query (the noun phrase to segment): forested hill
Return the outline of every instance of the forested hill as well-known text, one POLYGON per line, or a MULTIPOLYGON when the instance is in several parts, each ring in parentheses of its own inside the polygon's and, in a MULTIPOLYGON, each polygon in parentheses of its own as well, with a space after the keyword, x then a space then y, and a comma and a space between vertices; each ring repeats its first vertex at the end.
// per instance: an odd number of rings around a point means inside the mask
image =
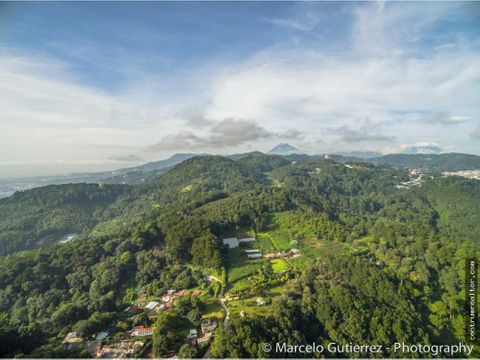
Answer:
POLYGON ((17 192, 9 198, 0 199, 0 255, 16 251, 48 245, 60 241, 65 235, 83 233, 101 221, 110 218, 112 209, 106 213, 106 209, 120 197, 130 194, 131 189, 127 186, 121 185, 72 184, 64 185, 51 185, 21 192, 17 192))
POLYGON ((210 355, 218 357, 266 357, 259 345, 262 341, 296 343, 318 339, 322 342, 391 343, 396 341, 452 344, 464 340, 464 290, 462 286, 465 256, 480 256, 477 234, 480 215, 480 180, 434 177, 406 187, 411 179, 407 169, 364 163, 343 164, 323 159, 293 159, 268 155, 252 154, 235 160, 217 156, 198 156, 178 164, 156 178, 134 186, 78 184, 45 187, 19 193, 0 202, 0 238, 4 239, 5 252, 38 246, 29 239, 75 232, 82 234, 68 243, 50 245, 0 257, 0 356, 56 357, 61 356, 89 356, 78 349, 66 349, 60 343, 67 333, 75 331, 86 340, 106 329, 119 338, 133 325, 156 325, 152 348, 155 356, 164 356, 181 348, 183 331, 197 325, 202 313, 218 300, 219 289, 205 282, 205 274, 217 274, 232 297, 244 296, 248 302, 260 296, 268 297, 268 306, 257 317, 255 312, 243 317, 232 308, 230 327, 216 331, 210 355), (246 260, 223 246, 221 238, 247 233, 262 239, 259 243, 268 252, 298 248, 302 256, 284 263, 285 268, 275 274, 271 262, 263 258, 236 268, 246 260), (183 301, 154 320, 143 313, 131 317, 123 311, 141 293, 149 299, 159 299, 171 288, 178 289, 200 288, 202 296, 183 301))

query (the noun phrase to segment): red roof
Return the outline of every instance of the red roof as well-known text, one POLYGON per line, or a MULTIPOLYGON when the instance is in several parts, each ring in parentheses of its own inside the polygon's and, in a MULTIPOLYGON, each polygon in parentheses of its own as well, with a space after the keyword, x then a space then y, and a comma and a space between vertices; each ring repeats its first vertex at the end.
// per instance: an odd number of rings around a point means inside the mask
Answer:
POLYGON ((153 334, 154 328, 155 327, 148 327, 146 328, 142 327, 142 328, 137 330, 137 334, 140 335, 144 335, 153 334))
POLYGON ((136 313, 138 311, 138 307, 135 305, 131 305, 128 309, 127 311, 132 314, 136 313))

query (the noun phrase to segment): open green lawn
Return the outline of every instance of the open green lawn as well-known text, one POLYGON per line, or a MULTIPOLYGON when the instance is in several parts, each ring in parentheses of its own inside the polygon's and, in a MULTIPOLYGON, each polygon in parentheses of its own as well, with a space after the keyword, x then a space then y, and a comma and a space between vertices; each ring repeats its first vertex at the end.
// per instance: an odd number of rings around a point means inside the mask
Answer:
POLYGON ((273 229, 266 232, 262 232, 257 235, 259 238, 265 245, 266 252, 275 252, 285 250, 287 250, 298 247, 298 242, 282 234, 274 229, 274 227, 270 227, 273 229))
POLYGON ((281 258, 277 259, 271 260, 273 271, 277 273, 278 272, 285 271, 290 269, 290 267, 286 261, 284 259, 281 258))
POLYGON ((271 297, 279 296, 284 293, 285 285, 283 284, 271 288, 267 290, 267 292, 266 296, 271 297))
POLYGON ((229 301, 227 304, 230 314, 231 318, 238 317, 243 310, 247 316, 266 316, 270 308, 270 305, 260 306, 259 307, 256 303, 257 296, 252 298, 244 299, 229 301))
POLYGON ((220 304, 216 301, 214 302, 208 303, 203 311, 202 318, 206 318, 217 317, 215 318, 221 319, 224 317, 224 313, 223 309, 220 304))
POLYGON ((309 238, 302 241, 299 248, 303 256, 290 260, 290 263, 294 266, 301 269, 315 261, 315 259, 322 257, 327 257, 332 256, 336 254, 340 254, 350 252, 351 250, 350 246, 347 244, 333 241, 317 239, 313 238, 309 238))
POLYGON ((349 247, 347 244, 333 241, 311 238, 302 241, 301 247, 305 255, 314 255, 315 257, 324 256, 329 256, 349 251, 349 247))

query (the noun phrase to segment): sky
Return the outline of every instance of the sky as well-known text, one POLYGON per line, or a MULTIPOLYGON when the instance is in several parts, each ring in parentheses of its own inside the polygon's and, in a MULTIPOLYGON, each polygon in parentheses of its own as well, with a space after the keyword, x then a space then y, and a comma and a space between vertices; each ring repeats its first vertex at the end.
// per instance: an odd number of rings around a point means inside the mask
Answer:
POLYGON ((480 2, 83 2, 0 2, 0 177, 61 174, 76 171, 112 170, 129 164, 162 159, 179 152, 226 154, 257 150, 266 151, 279 143, 288 143, 310 154, 357 151, 371 151, 383 153, 428 153, 459 152, 480 154, 480 2))

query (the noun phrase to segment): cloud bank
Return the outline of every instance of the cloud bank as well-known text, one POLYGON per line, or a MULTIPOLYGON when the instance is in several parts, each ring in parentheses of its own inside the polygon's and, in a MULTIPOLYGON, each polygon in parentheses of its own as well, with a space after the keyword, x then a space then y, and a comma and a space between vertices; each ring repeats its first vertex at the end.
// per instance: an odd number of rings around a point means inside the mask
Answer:
POLYGON ((4 45, 0 47, 0 108, 0 162, 60 160, 65 161, 89 161, 133 154, 147 160, 154 160, 177 151, 212 151, 218 153, 237 152, 251 149, 266 150, 280 141, 291 141, 298 148, 311 153, 363 150, 384 152, 411 151, 456 151, 480 153, 480 105, 478 101, 480 90, 480 29, 462 24, 474 15, 469 3, 415 3, 388 3, 295 4, 283 16, 263 17, 259 20, 272 26, 273 31, 286 31, 285 39, 265 44, 245 55, 233 59, 211 58, 187 75, 182 71, 167 77, 147 69, 141 71, 125 70, 125 84, 109 91, 84 82, 71 64, 51 56, 43 56, 4 45), (340 31, 340 19, 349 21, 340 31), (441 26, 449 26, 449 31, 443 31, 441 26))

